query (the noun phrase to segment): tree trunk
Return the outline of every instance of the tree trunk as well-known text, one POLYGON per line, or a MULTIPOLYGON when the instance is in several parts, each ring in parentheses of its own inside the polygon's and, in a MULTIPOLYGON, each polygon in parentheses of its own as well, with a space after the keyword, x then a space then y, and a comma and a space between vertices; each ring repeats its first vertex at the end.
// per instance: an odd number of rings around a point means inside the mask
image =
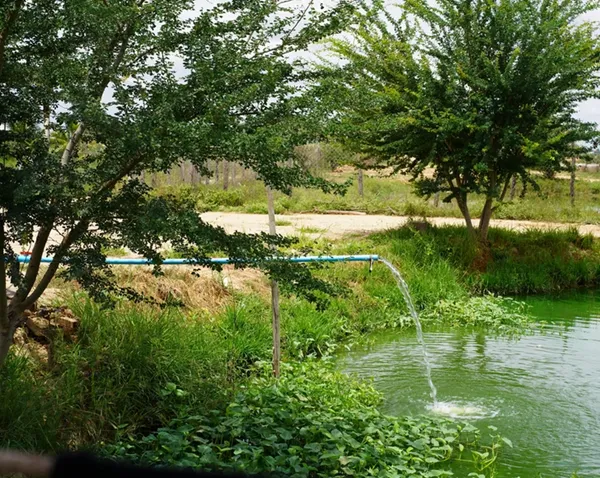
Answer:
POLYGON ((233 186, 237 185, 236 184, 236 165, 233 161, 230 166, 231 172, 231 181, 233 186))
POLYGON ((434 199, 433 204, 435 208, 438 208, 439 206, 441 193, 439 191, 434 195, 434 199))
POLYGON ((465 194, 461 196, 456 196, 457 203, 460 210, 464 217, 467 229, 470 235, 474 237, 476 236, 475 232, 475 228, 473 226, 472 219, 468 207, 467 198, 465 194))
MULTIPOLYGON (((273 331, 273 372, 275 377, 279 379, 280 373, 281 347, 280 344, 280 326, 279 287, 277 281, 273 280, 271 282, 271 289, 272 295, 271 299, 272 307, 272 315, 273 323, 272 327, 273 331)), ((274 202, 273 192, 268 186, 267 189, 269 225, 269 230, 270 234, 276 234, 276 226, 274 202)))
POLYGON ((11 327, 5 331, 0 329, 0 368, 6 360, 9 351, 12 344, 14 333, 14 329, 11 327))
POLYGON ((220 176, 220 170, 219 163, 216 159, 215 162, 215 184, 218 184, 220 176))
POLYGON ((510 192, 510 200, 513 201, 516 195, 517 177, 516 175, 513 175, 511 179, 510 192))
POLYGON ((572 158, 571 163, 571 168, 570 189, 570 197, 571 207, 575 207, 575 192, 576 170, 576 158, 572 158))
POLYGON ((485 242, 487 239, 489 228, 490 221, 492 216, 493 209, 492 208, 493 202, 493 198, 487 198, 480 218, 479 227, 479 238, 481 242, 485 242))
POLYGON ((358 171, 358 192, 359 196, 363 197, 364 195, 364 172, 361 168, 358 171))
POLYGON ((228 190, 229 186, 229 163, 226 159, 223 163, 223 190, 228 190))
POLYGON ((190 165, 190 177, 191 183, 193 186, 197 186, 200 182, 200 177, 197 169, 195 165, 191 164, 190 165))
POLYGON ((5 247, 5 241, 4 218, 0 216, 0 366, 4 363, 11 345, 14 332, 14 326, 9 319, 8 310, 8 302, 6 282, 6 263, 4 259, 5 247))

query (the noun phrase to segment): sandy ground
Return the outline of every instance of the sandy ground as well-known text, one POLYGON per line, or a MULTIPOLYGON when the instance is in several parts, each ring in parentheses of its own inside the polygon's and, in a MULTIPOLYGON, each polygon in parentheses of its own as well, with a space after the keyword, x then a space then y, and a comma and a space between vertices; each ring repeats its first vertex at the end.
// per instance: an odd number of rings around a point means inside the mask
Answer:
MULTIPOLYGON (((277 216, 277 221, 286 223, 277 227, 277 233, 284 235, 307 235, 313 238, 325 237, 331 239, 339 239, 345 236, 355 234, 361 235, 400 227, 408 221, 410 217, 402 216, 370 215, 359 214, 307 214, 281 215, 277 216)), ((268 215, 219 212, 208 212, 201 215, 202 219, 211 224, 223 227, 229 233, 234 232, 255 233, 268 232, 268 215)), ((583 234, 591 234, 595 237, 600 238, 600 225, 584 225, 528 221, 506 220, 492 220, 491 226, 520 231, 532 229, 553 230, 563 230, 575 227, 583 234)), ((434 225, 464 225, 464 219, 458 218, 436 217, 427 220, 434 225)), ((59 243, 62 237, 56 232, 51 235, 49 245, 59 243)), ((23 251, 23 247, 17 244, 11 244, 16 252, 23 251)))
MULTIPOLYGON (((350 234, 361 234, 375 232, 399 227, 405 224, 410 218, 403 216, 369 215, 320 214, 277 215, 277 221, 286 221, 292 225, 277 226, 277 232, 284 235, 296 235, 304 233, 316 237, 321 236, 334 239, 350 234)), ((227 232, 232 232, 236 231, 248 233, 268 232, 268 220, 267 215, 217 212, 208 212, 201 216, 208 223, 224 227, 227 232)), ((600 237, 600 225, 582 225, 527 221, 505 220, 492 220, 491 226, 520 231, 531 229, 556 230, 562 230, 575 227, 583 234, 591 234, 596 237, 600 237)), ((459 218, 428 218, 429 222, 435 225, 464 225, 464 220, 459 218)))

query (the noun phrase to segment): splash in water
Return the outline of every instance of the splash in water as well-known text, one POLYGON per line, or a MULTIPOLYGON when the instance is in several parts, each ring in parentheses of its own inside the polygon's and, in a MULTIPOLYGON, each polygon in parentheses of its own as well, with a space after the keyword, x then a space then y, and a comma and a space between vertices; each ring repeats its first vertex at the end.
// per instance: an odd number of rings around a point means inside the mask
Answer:
POLYGON ((419 318, 418 314, 414 306, 409 290, 408 286, 401 274, 390 262, 384 259, 380 258, 380 262, 387 266, 392 273, 402 293, 411 315, 415 323, 417 335, 417 339, 422 348, 424 365, 426 370, 426 375, 431 392, 430 393, 433 403, 432 409, 434 410, 438 408, 437 391, 432 379, 432 374, 430 361, 426 346, 424 339, 422 327, 419 318))
POLYGON ((487 407, 482 405, 462 402, 439 402, 426 408, 435 414, 446 416, 451 418, 464 420, 467 419, 474 419, 493 418, 498 414, 498 410, 487 407))

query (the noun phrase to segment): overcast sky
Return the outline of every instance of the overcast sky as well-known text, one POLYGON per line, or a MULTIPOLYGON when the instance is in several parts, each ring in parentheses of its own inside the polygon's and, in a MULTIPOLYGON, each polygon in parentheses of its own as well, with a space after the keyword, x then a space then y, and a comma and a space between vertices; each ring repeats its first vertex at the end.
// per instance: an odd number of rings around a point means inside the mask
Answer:
MULTIPOLYGON (((578 116, 583 120, 598 123, 600 124, 600 100, 596 99, 594 100, 590 100, 581 104, 579 108, 579 112, 578 116)), ((594 21, 600 22, 600 11, 596 10, 586 16, 586 19, 594 21)))
MULTIPOLYGON (((580 119, 600 124, 600 100, 590 100, 581 104, 579 107, 578 115, 580 119)), ((600 22, 600 10, 597 10, 583 17, 587 20, 600 22)), ((398 0, 385 0, 391 8, 398 3, 398 0)), ((330 5, 336 0, 321 0, 321 4, 330 5)), ((298 3, 304 3, 309 0, 298 0, 298 3)))
MULTIPOLYGON (((580 119, 600 124, 600 100, 590 100, 581 104, 579 107, 578 115, 580 119)), ((212 6, 220 2, 217 0, 196 0, 196 6, 195 10, 212 6)), ((304 7, 309 0, 289 0, 286 6, 304 7)), ((600 9, 587 15, 585 19, 600 22, 600 9)), ((338 0, 316 0, 315 4, 322 4, 326 6, 334 5, 338 0)), ((398 0, 386 0, 386 2, 392 10, 397 7, 393 7, 398 4, 398 0)), ((176 69, 183 70, 182 65, 178 65, 176 69)))

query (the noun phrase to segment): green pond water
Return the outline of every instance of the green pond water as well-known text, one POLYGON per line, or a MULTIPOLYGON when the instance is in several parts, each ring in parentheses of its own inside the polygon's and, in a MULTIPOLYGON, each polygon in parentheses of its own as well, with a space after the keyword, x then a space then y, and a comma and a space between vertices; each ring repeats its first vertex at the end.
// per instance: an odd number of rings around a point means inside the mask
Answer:
MULTIPOLYGON (((468 414, 467 420, 484 430, 489 425, 496 426, 501 434, 512 440, 515 449, 504 448, 497 477, 526 478, 570 477, 574 471, 581 477, 600 477, 600 293, 572 295, 556 298, 533 298, 523 299, 531 305, 530 313, 539 321, 540 330, 518 339, 495 337, 486 333, 442 328, 431 329, 425 325, 425 337, 432 367, 432 378, 438 390, 438 399, 448 414, 468 414)), ((425 378, 422 351, 412 330, 374 335, 368 343, 340 356, 340 366, 345 372, 372 379, 375 387, 385 395, 384 412, 396 415, 414 415, 430 413, 429 387, 425 378)))

